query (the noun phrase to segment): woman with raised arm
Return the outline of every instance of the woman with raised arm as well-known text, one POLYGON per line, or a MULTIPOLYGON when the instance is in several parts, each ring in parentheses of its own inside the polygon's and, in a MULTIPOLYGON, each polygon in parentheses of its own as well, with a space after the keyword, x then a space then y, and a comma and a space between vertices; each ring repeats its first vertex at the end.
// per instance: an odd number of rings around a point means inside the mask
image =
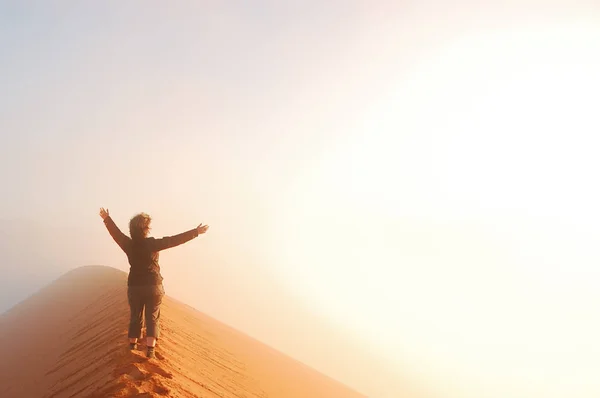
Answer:
POLYGON ((189 241, 206 232, 209 227, 201 224, 195 228, 177 235, 160 238, 149 237, 151 217, 144 213, 140 213, 131 218, 129 225, 130 237, 122 233, 110 216, 107 209, 101 208, 99 213, 109 233, 115 241, 127 256, 130 267, 128 278, 128 300, 130 308, 130 319, 128 335, 131 349, 136 349, 138 340, 141 336, 142 324, 142 313, 145 311, 147 358, 153 358, 155 354, 155 346, 160 333, 159 327, 160 311, 164 291, 159 263, 159 252, 163 250, 177 246, 189 241))

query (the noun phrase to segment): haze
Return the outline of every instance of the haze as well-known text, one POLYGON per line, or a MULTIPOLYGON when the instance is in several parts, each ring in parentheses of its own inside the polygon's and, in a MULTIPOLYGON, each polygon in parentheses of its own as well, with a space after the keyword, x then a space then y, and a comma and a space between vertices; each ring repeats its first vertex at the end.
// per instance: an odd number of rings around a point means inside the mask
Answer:
POLYGON ((70 269, 91 263, 128 269, 126 259, 108 235, 97 213, 104 205, 124 231, 131 216, 141 210, 153 215, 153 236, 171 235, 205 222, 212 227, 204 237, 161 255, 166 293, 270 345, 371 397, 427 396, 436 397, 598 397, 598 356, 600 352, 598 310, 600 192, 597 187, 600 71, 600 8, 591 1, 521 1, 486 7, 468 1, 372 2, 342 1, 268 2, 104 2, 93 6, 60 2, 0 2, 0 176, 4 187, 0 201, 2 272, 0 311, 4 311, 70 269))

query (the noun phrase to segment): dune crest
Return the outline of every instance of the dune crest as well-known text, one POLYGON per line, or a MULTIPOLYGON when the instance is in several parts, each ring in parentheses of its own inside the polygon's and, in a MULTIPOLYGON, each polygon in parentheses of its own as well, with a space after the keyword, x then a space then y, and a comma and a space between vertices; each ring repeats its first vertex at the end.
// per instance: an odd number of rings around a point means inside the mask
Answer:
POLYGON ((0 393, 0 397, 39 397, 56 398, 79 397, 283 397, 319 397, 354 398, 362 395, 269 347, 167 296, 164 301, 162 312, 163 334, 157 346, 157 359, 147 360, 143 344, 134 352, 128 349, 127 336, 128 310, 126 295, 126 273, 110 267, 86 266, 71 271, 0 316, 0 393))

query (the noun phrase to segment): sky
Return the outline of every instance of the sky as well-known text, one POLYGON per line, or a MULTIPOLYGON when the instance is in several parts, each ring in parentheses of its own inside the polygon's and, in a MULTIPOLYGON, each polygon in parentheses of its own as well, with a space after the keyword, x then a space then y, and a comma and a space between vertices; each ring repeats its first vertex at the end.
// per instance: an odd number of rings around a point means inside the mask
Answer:
POLYGON ((600 8, 591 1, 509 1, 485 6, 473 1, 361 2, 351 0, 322 2, 105 2, 101 4, 56 2, 0 2, 0 175, 5 188, 0 200, 3 289, 0 298, 2 312, 68 270, 81 265, 104 264, 127 271, 126 259, 105 231, 97 210, 105 206, 124 231, 131 216, 142 210, 152 215, 154 236, 172 235, 206 222, 211 230, 199 239, 160 255, 167 293, 372 397, 422 396, 451 398, 599 396, 599 282, 600 194, 596 184, 600 79, 600 8))

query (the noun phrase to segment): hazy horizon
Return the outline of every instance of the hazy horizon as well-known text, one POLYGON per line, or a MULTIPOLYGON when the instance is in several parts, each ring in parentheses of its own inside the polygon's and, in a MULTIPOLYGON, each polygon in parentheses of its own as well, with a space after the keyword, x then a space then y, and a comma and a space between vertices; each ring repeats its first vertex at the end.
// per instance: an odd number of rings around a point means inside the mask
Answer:
POLYGON ((598 310, 600 192, 594 183, 600 122, 595 115, 600 86, 600 7, 592 1, 515 1, 485 7, 473 1, 365 2, 361 1, 217 3, 108 2, 92 5, 40 2, 0 2, 0 129, 3 133, 0 174, 6 190, 0 201, 4 285, 0 305, 2 312, 73 267, 96 264, 128 270, 125 256, 111 239, 97 213, 104 206, 124 232, 131 216, 143 210, 153 216, 153 236, 171 235, 205 223, 211 228, 205 236, 160 256, 167 294, 236 328, 371 397, 396 397, 403 388, 428 391, 433 398, 596 397, 600 392, 595 354, 600 352, 598 310))

